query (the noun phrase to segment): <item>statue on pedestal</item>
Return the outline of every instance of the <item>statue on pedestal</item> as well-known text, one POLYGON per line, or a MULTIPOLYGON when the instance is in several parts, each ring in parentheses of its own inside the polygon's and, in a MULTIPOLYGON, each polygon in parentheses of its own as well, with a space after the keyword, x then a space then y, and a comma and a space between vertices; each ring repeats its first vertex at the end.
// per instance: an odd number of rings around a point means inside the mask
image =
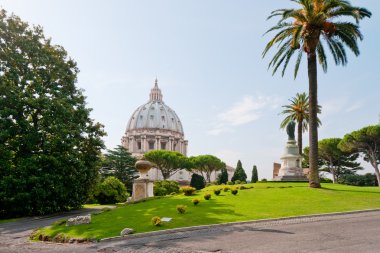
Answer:
POLYGON ((295 140, 295 128, 296 124, 295 121, 291 120, 288 124, 286 128, 286 129, 288 136, 288 140, 295 140))
POLYGON ((296 123, 292 120, 287 124, 286 131, 288 136, 288 140, 285 149, 285 151, 281 158, 282 162, 281 164, 281 168, 279 169, 278 176, 273 179, 279 181, 307 181, 307 179, 304 175, 301 163, 302 158, 298 150, 298 146, 295 140, 295 129, 296 123))

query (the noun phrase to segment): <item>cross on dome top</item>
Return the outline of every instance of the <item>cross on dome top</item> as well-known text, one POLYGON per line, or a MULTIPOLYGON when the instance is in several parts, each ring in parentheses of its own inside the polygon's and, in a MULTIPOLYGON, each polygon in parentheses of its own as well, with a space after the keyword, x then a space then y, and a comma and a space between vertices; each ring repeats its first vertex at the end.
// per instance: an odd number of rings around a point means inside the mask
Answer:
POLYGON ((161 91, 158 86, 158 81, 156 77, 155 82, 155 84, 153 88, 151 90, 150 97, 150 101, 158 101, 162 102, 163 95, 162 95, 161 91))

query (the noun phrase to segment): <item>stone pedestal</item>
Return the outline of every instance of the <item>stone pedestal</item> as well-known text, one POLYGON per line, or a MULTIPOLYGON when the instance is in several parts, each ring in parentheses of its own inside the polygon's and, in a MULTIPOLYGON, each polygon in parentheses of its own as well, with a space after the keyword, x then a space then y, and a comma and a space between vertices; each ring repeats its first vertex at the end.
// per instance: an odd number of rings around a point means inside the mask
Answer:
POLYGON ((153 189, 153 181, 152 181, 148 179, 143 179, 139 178, 139 179, 134 180, 133 186, 133 190, 132 201, 137 201, 146 198, 152 197, 154 196, 153 189))
POLYGON ((148 161, 142 159, 138 161, 137 161, 135 165, 136 168, 139 172, 140 176, 138 179, 134 180, 133 187, 132 201, 137 201, 146 198, 152 197, 154 196, 153 189, 153 181, 149 180, 148 172, 152 167, 153 165, 148 161))
POLYGON ((273 179, 276 181, 307 181, 307 178, 304 176, 302 167, 301 163, 302 159, 298 151, 298 145, 297 145, 295 140, 288 140, 287 144, 285 148, 285 151, 281 158, 282 161, 280 170, 279 171, 278 176, 273 179))

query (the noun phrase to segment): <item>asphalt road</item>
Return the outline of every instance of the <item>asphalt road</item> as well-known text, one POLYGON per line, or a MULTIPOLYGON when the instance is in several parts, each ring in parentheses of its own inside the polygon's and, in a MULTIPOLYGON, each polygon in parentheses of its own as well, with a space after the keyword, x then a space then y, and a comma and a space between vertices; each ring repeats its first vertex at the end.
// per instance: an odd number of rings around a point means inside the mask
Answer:
POLYGON ((125 239, 84 244, 62 244, 35 242, 30 242, 26 239, 32 228, 42 226, 56 220, 68 217, 68 214, 31 220, 21 221, 0 225, 0 252, 16 253, 26 253, 35 252, 42 253, 49 252, 92 253, 96 252, 109 253, 113 252, 124 253, 130 252, 143 253, 159 253, 163 252, 174 253, 203 252, 237 252, 241 253, 262 252, 343 252, 347 253, 354 252, 380 252, 380 211, 371 211, 371 212, 304 218, 300 218, 266 222, 224 226, 171 234, 151 236, 143 238, 125 239))

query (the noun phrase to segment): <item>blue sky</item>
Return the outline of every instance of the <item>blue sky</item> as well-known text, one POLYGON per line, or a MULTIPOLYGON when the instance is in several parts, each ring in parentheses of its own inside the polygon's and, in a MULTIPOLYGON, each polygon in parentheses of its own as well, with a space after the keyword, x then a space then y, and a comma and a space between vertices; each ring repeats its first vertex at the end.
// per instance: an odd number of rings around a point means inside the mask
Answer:
MULTIPOLYGON (((273 76, 266 68, 270 58, 262 59, 260 54, 271 36, 263 36, 264 32, 274 23, 265 19, 273 9, 293 6, 290 1, 269 0, 265 1, 239 0, 174 0, 98 1, 0 0, 0 6, 32 24, 38 24, 44 27, 45 35, 52 38, 54 43, 62 45, 77 62, 80 72, 77 85, 84 89, 89 106, 93 108, 92 117, 103 124, 108 135, 104 140, 109 149, 119 144, 130 116, 136 108, 147 101, 150 90, 157 76, 166 103, 176 111, 183 123, 186 137, 189 141, 189 155, 215 154, 234 167, 240 158, 249 176, 254 163, 258 166, 259 178, 271 178, 273 162, 279 162, 286 140, 286 133, 279 129, 281 106, 297 93, 307 91, 306 61, 304 59, 298 78, 294 81, 291 67, 284 78, 278 75, 273 76)), ((319 68, 319 101, 323 108, 321 117, 323 124, 319 133, 320 138, 341 137, 346 133, 368 125, 378 124, 380 108, 379 64, 378 33, 380 2, 376 0, 352 0, 352 4, 367 7, 373 14, 373 18, 362 21, 361 28, 365 38, 360 44, 361 54, 358 58, 349 53, 349 64, 345 67, 335 67, 330 57, 328 74, 324 74, 319 68)), ((303 138, 306 145, 308 137, 306 133, 303 138)), ((364 163, 367 171, 372 172, 371 168, 364 163)))

